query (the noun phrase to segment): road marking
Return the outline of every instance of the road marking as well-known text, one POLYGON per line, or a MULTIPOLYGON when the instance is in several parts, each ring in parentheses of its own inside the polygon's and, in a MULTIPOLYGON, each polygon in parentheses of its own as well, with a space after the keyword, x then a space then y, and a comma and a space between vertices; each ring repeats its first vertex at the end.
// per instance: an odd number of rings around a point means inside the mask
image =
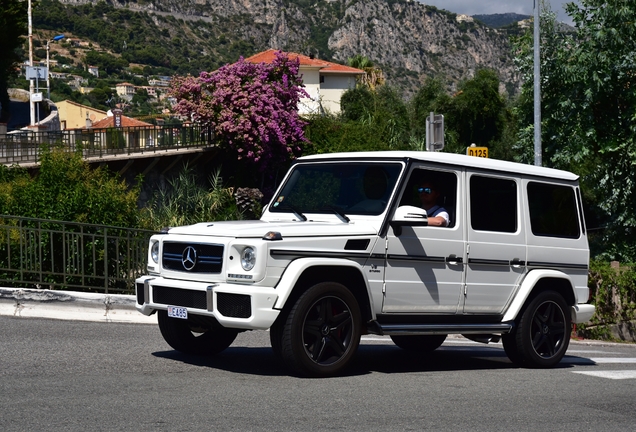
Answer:
POLYGON ((605 363, 605 364, 612 363, 636 363, 636 358, 631 358, 611 357, 598 357, 588 359, 598 364, 605 363))
POLYGON ((621 379, 636 379, 636 370, 621 370, 619 371, 571 371, 574 373, 592 376, 602 378, 618 380, 621 379))

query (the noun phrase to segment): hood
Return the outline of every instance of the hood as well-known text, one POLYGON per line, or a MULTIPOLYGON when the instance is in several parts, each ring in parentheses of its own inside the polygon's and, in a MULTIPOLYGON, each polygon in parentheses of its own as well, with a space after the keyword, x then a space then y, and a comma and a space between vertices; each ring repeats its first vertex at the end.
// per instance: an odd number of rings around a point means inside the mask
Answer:
POLYGON ((282 237, 320 236, 365 235, 377 235, 377 230, 371 224, 363 222, 342 223, 326 222, 270 222, 259 220, 249 221, 225 221, 200 223, 193 225, 173 228, 169 230, 168 234, 245 238, 262 238, 268 231, 276 231, 281 233, 282 237))

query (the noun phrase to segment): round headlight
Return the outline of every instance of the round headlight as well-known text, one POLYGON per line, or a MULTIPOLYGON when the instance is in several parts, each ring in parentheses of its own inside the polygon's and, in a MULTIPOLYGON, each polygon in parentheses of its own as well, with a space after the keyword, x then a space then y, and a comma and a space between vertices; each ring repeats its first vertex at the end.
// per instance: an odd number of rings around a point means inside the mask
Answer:
POLYGON ((242 250, 241 256, 241 263, 242 267, 246 272, 254 268, 256 261, 256 250, 252 247, 247 247, 242 250))
POLYGON ((151 256, 152 260, 156 263, 158 263, 159 259, 159 242, 154 242, 151 247, 151 256))

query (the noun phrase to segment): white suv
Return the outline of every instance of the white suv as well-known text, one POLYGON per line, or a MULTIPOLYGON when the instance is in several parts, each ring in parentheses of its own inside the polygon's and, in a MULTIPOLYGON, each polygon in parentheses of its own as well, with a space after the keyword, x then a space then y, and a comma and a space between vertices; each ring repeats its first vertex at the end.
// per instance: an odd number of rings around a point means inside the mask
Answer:
POLYGON ((298 159, 258 221, 210 222, 172 229, 150 239, 147 274, 136 281, 137 309, 147 315, 157 312, 160 330, 167 343, 178 351, 191 354, 215 354, 230 346, 239 331, 269 329, 273 351, 299 374, 315 376, 335 375, 349 364, 356 351, 362 334, 389 335, 398 347, 421 353, 439 348, 448 334, 460 334, 481 342, 501 340, 511 361, 529 367, 552 367, 560 361, 568 347, 572 324, 589 321, 595 306, 586 304, 589 294, 587 283, 589 253, 577 175, 564 171, 453 154, 426 152, 367 152, 309 156, 298 159), (423 211, 424 194, 434 195, 436 208, 423 211), (446 222, 433 226, 441 206, 446 222))

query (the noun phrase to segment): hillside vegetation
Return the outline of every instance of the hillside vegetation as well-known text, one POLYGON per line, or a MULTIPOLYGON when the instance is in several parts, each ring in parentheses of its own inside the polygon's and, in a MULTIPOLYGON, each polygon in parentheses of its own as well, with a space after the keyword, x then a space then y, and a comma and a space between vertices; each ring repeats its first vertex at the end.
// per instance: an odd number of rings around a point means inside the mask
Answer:
MULTIPOLYGON (((470 78, 479 68, 488 68, 498 71, 503 86, 513 93, 519 88, 519 78, 515 75, 507 34, 515 29, 496 30, 479 22, 458 21, 455 14, 416 2, 401 0, 317 0, 252 0, 239 2, 224 0, 204 3, 196 0, 156 0, 151 2, 42 0, 34 10, 34 28, 64 33, 91 42, 127 62, 149 67, 148 72, 159 74, 197 74, 204 70, 213 70, 225 64, 269 48, 298 52, 341 63, 358 54, 371 58, 385 73, 388 83, 412 93, 427 77, 435 76, 443 79, 451 89, 463 79, 470 78)), ((82 61, 80 53, 75 51, 73 61, 82 61)))

